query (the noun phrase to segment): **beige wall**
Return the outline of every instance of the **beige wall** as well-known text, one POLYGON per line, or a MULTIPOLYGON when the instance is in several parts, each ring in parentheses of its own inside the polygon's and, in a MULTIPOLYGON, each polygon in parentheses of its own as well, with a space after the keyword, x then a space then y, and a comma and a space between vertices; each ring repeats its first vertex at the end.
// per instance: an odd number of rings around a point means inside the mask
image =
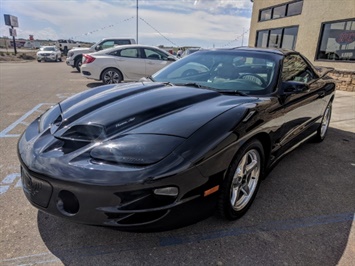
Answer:
POLYGON ((296 25, 300 26, 299 27, 295 50, 300 52, 316 65, 333 67, 340 70, 346 70, 355 71, 355 64, 353 63, 314 61, 322 22, 326 22, 331 21, 355 18, 355 0, 303 0, 303 6, 302 13, 299 15, 261 22, 258 22, 259 10, 268 7, 284 3, 291 2, 286 0, 254 0, 250 31, 249 42, 249 46, 255 46, 256 34, 256 30, 275 28, 296 25))

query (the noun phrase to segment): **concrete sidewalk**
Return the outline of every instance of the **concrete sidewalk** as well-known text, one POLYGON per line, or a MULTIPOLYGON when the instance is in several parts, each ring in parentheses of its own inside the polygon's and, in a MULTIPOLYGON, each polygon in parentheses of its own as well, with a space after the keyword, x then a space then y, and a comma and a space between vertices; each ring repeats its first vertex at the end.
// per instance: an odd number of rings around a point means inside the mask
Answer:
POLYGON ((335 96, 333 104, 332 116, 330 126, 331 127, 355 133, 355 92, 341 91, 337 90, 335 96))
MULTIPOLYGON (((332 117, 331 121, 330 126, 331 127, 355 133, 355 92, 340 91, 336 91, 335 98, 333 104, 332 117)), ((353 221, 351 229, 349 233, 348 241, 342 257, 337 265, 342 266, 354 265, 355 259, 355 221, 353 221)), ((355 179, 355 158, 354 158, 352 164, 354 168, 354 181, 355 179)), ((355 142, 350 142, 350 145, 355 145, 355 142)))

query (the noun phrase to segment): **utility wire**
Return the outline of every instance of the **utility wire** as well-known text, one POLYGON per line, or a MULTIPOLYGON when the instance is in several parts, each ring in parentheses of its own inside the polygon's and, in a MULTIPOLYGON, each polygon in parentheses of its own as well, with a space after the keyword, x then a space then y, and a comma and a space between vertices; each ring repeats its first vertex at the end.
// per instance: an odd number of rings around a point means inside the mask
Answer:
POLYGON ((226 44, 220 47, 232 46, 231 45, 232 43, 237 41, 238 40, 242 37, 245 36, 243 35, 247 33, 251 30, 249 29, 247 29, 247 30, 242 33, 242 34, 238 36, 233 40, 230 41, 226 44))
POLYGON ((178 45, 165 36, 159 31, 144 19, 140 17, 140 21, 141 20, 145 23, 155 31, 162 37, 169 42, 175 46, 179 46, 178 45))

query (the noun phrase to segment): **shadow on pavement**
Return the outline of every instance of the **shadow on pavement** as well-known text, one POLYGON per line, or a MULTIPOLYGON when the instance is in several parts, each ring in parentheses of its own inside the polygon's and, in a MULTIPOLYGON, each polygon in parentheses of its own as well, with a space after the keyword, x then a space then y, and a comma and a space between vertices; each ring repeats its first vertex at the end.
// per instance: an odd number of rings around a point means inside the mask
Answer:
POLYGON ((94 88, 99 86, 103 86, 104 84, 101 82, 91 82, 93 83, 88 83, 86 86, 89 88, 94 88))
POLYGON ((38 226, 40 234, 49 251, 66 265, 166 265, 170 264, 203 265, 328 265, 337 265, 348 242, 349 234, 354 219, 355 205, 354 171, 355 167, 355 133, 330 128, 326 140, 320 144, 306 143, 282 159, 263 182, 253 205, 245 216, 234 222, 225 221, 215 216, 186 227, 170 231, 155 233, 129 233, 102 227, 97 227, 77 224, 39 212, 38 217, 38 226))

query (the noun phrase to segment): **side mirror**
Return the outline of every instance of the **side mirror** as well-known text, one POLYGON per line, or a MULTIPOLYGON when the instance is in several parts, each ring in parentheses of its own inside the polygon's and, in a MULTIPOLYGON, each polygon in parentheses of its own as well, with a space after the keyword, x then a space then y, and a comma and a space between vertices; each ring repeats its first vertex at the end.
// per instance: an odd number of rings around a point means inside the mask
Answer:
POLYGON ((315 67, 318 73, 321 78, 325 76, 329 73, 333 71, 334 69, 335 68, 327 67, 315 67))
POLYGON ((95 48, 96 52, 97 51, 103 50, 102 49, 101 45, 97 45, 95 48))
POLYGON ((294 81, 284 81, 286 82, 282 82, 281 88, 282 90, 282 94, 288 95, 292 94, 296 94, 305 92, 309 90, 310 89, 308 84, 300 82, 294 81))

